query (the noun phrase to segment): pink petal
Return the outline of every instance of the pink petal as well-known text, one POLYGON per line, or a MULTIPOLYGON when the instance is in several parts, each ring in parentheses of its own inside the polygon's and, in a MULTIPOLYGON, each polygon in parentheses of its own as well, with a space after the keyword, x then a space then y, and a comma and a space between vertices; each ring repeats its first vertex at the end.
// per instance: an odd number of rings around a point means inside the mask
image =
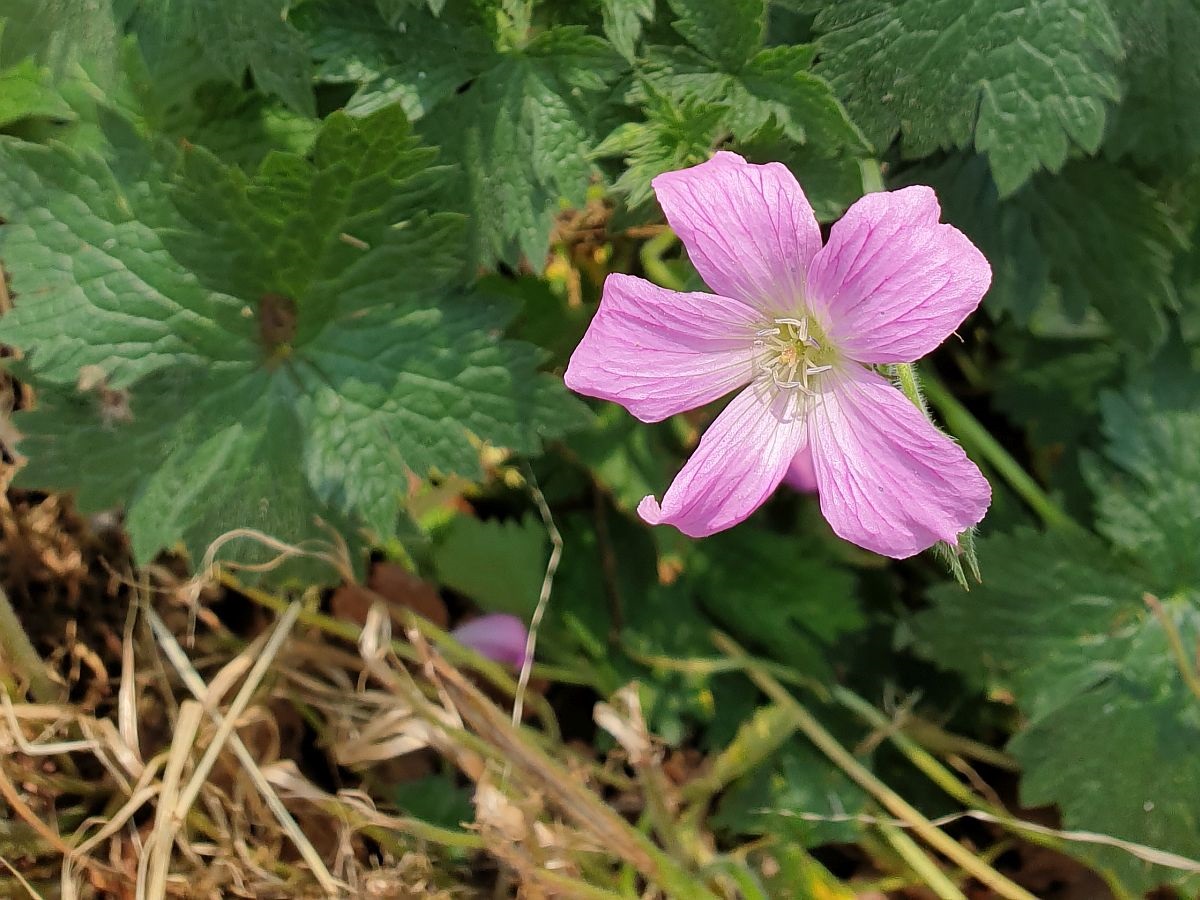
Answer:
POLYGON ((785 474, 783 481, 795 490, 804 493, 816 493, 817 485, 813 459, 810 445, 806 444, 796 453, 785 474))
POLYGON ((931 187, 913 186, 896 191, 869 194, 858 200, 832 229, 829 242, 813 259, 808 276, 808 298, 834 344, 850 358, 867 363, 911 362, 927 354, 945 340, 979 304, 991 281, 991 269, 985 258, 966 236, 950 225, 939 224, 940 206, 931 187))
POLYGON ((524 663, 528 633, 522 620, 510 614, 488 614, 464 623, 453 630, 452 635, 461 643, 472 648, 485 657, 519 669, 524 663))
POLYGON ((843 371, 813 402, 808 418, 808 439, 812 448, 822 512, 836 533, 844 539, 886 556, 903 559, 928 548, 940 540, 955 543, 959 534, 982 519, 991 501, 990 485, 959 446, 935 428, 906 397, 879 375, 857 367, 843 371))
POLYGON ((709 427, 694 452, 667 491, 660 508, 653 496, 646 496, 637 507, 641 518, 652 525, 670 524, 691 537, 703 537, 738 524, 754 512, 778 486, 805 437, 804 419, 796 410, 796 393, 781 392, 773 396, 758 386, 750 386, 737 395, 709 427))
POLYGON ((651 422, 706 404, 746 384, 752 376, 754 330, 760 326, 761 314, 742 302, 717 295, 668 291, 640 278, 611 273, 605 283, 600 307, 569 363, 564 379, 567 386, 578 393, 618 402, 642 421, 651 422))
POLYGON ((718 152, 712 159, 694 167, 657 176, 651 183, 669 222, 682 241, 694 266, 710 289, 725 296, 736 298, 765 310, 793 313, 801 301, 807 266, 821 246, 820 230, 810 205, 793 175, 780 162, 754 166, 735 153, 718 152))

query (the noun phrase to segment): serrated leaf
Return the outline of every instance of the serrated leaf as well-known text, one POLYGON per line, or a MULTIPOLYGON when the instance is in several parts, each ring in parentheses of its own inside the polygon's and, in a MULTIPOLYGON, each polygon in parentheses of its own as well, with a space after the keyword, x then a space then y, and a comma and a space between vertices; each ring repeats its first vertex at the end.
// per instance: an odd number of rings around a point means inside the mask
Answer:
POLYGON ((1040 169, 1058 172, 1076 148, 1095 153, 1103 137, 1108 106, 1119 98, 1120 37, 1105 4, 1087 0, 853 0, 825 6, 816 18, 820 59, 815 72, 828 78, 854 118, 877 148, 885 148, 901 135, 905 156, 922 157, 936 150, 970 146, 987 155, 1002 197, 1013 192, 1040 169))
POLYGON ((621 156, 625 167, 613 186, 614 190, 624 195, 629 208, 636 208, 652 199, 651 181, 657 175, 703 162, 709 158, 722 132, 726 111, 723 107, 692 99, 685 99, 677 103, 648 87, 645 111, 647 118, 646 122, 626 122, 619 126, 595 149, 594 156, 598 158, 621 156))
POLYGON ((641 36, 644 24, 653 21, 655 9, 655 0, 601 0, 601 10, 604 33, 617 51, 628 60, 632 61, 635 56, 637 44, 641 36))
POLYGON ((707 0, 668 0, 669 7, 679 17, 672 25, 692 46, 725 68, 737 68, 753 56, 762 46, 766 12, 764 0, 730 0, 726 2, 714 3, 707 0))
MULTIPOLYGON (((0 129, 24 119, 35 118, 69 119, 74 117, 74 112, 58 92, 51 87, 46 72, 30 58, 0 71, 0 129)), ((4 30, 0 21, 0 36, 4 30)))
MULTIPOLYGON (((1103 543, 1081 532, 1041 534, 1024 531, 981 540, 980 559, 988 580, 968 593, 940 587, 932 592, 933 608, 917 616, 913 629, 936 661, 980 679, 991 677, 1012 688, 1029 721, 1009 745, 1024 767, 1023 798, 1027 804, 1057 803, 1063 811, 1064 828, 1093 831, 1191 857, 1200 853, 1200 825, 1192 798, 1200 785, 1200 765, 1186 749, 1200 740, 1200 706, 1181 676, 1160 621, 1141 599, 1144 591, 1154 589, 1155 574, 1123 565, 1103 543)), ((1117 878, 1132 893, 1140 894, 1161 883, 1196 884, 1177 870, 1153 867, 1119 848, 1074 843, 1068 848, 1117 878)), ((1165 602, 1165 612, 1186 647, 1194 647, 1200 634, 1200 595, 1181 592, 1165 602)))
POLYGON ((534 517, 529 515, 521 520, 481 520, 468 516, 457 516, 439 537, 433 555, 437 576, 440 582, 472 599, 485 611, 510 613, 528 621, 536 606, 543 579, 548 551, 545 527, 534 517))
POLYGON ((1057 177, 1040 177, 1020 199, 1039 237, 1048 260, 1051 279, 1059 286, 1067 314, 1080 319, 1089 305, 1100 311, 1120 340, 1143 352, 1154 349, 1166 335, 1166 312, 1177 304, 1172 276, 1174 257, 1186 245, 1167 207, 1151 188, 1127 171, 1098 160, 1074 162, 1057 177))
POLYGON ((677 102, 720 106, 725 112, 724 124, 738 141, 752 141, 769 128, 779 128, 792 142, 820 145, 827 154, 843 149, 863 155, 867 152, 866 142, 837 100, 828 82, 809 71, 814 49, 805 46, 769 47, 727 69, 717 68, 720 64, 689 48, 652 48, 642 74, 656 90, 677 102))
POLYGON ((308 50, 302 36, 287 20, 287 3, 283 0, 140 0, 128 26, 137 36, 152 72, 167 69, 179 73, 179 59, 202 59, 208 67, 193 67, 194 86, 212 74, 239 85, 249 69, 258 88, 265 93, 277 96, 298 112, 310 115, 315 111, 308 50))
POLYGON ((542 354, 531 346, 499 337, 515 310, 494 298, 463 296, 454 251, 460 233, 454 216, 425 214, 429 153, 413 143, 401 111, 393 109, 359 122, 337 113, 326 122, 310 159, 276 153, 250 178, 195 150, 174 188, 173 206, 151 157, 113 169, 97 157, 15 142, 0 142, 5 181, 0 186, 0 204, 8 221, 0 235, 17 305, 0 323, 3 341, 29 350, 34 378, 46 397, 72 397, 81 375, 111 392, 129 391, 130 416, 108 416, 111 469, 79 467, 51 419, 35 414, 19 426, 45 459, 30 469, 54 475, 45 487, 72 488, 106 503, 123 498, 138 559, 184 534, 192 550, 254 517, 235 487, 244 480, 271 492, 271 479, 255 481, 261 471, 283 471, 265 523, 286 530, 275 535, 288 540, 309 536, 313 515, 392 536, 409 472, 478 473, 474 437, 527 453, 588 415, 556 380, 536 373, 542 354), (173 444, 180 428, 190 435, 177 455, 144 463, 138 447, 173 444), (208 486, 201 490, 150 490, 156 477, 164 484, 208 486), (121 484, 116 494, 90 484, 94 479, 121 484))
POLYGON ((456 10, 434 17, 411 5, 401 10, 391 10, 392 19, 385 19, 371 4, 354 0, 322 0, 299 7, 295 21, 312 40, 312 53, 318 64, 315 78, 324 83, 357 85, 355 93, 346 104, 347 111, 363 116, 394 102, 399 103, 411 120, 416 121, 477 75, 492 49, 486 30, 456 10))
POLYGON ((1118 156, 1129 154, 1141 164, 1186 165, 1200 153, 1200 106, 1192 101, 1200 92, 1200 58, 1193 50, 1200 42, 1200 7, 1192 0, 1157 0, 1152 4, 1136 0, 1109 0, 1125 48, 1124 63, 1125 99, 1115 113, 1106 142, 1106 149, 1118 156))
POLYGON ((471 257, 484 266, 500 259, 514 264, 522 255, 538 270, 545 259, 553 216, 566 204, 581 204, 595 169, 590 157, 599 140, 597 129, 605 89, 622 68, 621 59, 606 42, 572 25, 545 29, 519 48, 495 51, 480 68, 480 74, 453 97, 438 105, 418 124, 422 134, 460 164, 463 173, 449 199, 471 211, 471 257))
POLYGON ((1106 392, 1099 400, 1107 444, 1103 453, 1110 466, 1089 465, 1086 470, 1097 498, 1098 528, 1117 546, 1141 559, 1163 591, 1183 590, 1200 584, 1200 520, 1195 513, 1200 507, 1200 374, 1190 367, 1183 349, 1172 347, 1151 369, 1131 383, 1122 393, 1106 392))
POLYGON ((1059 301, 1067 318, 1081 323, 1093 308, 1110 326, 1114 337, 1128 349, 1145 353, 1160 344, 1166 333, 1166 313, 1178 304, 1172 276, 1175 259, 1187 244, 1166 203, 1146 184, 1125 169, 1100 159, 1073 161, 1058 176, 1040 175, 1009 200, 1002 202, 980 158, 953 157, 933 168, 919 167, 905 174, 905 181, 930 183, 937 187, 947 218, 976 240, 992 263, 995 279, 986 301, 995 312, 1008 312, 1024 325, 1059 301))

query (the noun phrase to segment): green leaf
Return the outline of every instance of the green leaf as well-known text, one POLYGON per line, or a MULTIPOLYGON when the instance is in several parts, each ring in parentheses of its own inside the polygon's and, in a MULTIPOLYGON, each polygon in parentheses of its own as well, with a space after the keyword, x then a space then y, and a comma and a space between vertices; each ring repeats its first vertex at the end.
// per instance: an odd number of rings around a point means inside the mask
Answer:
MULTIPOLYGON (((1028 530, 981 540, 978 553, 988 580, 968 593, 943 587, 932 591, 933 608, 917 616, 912 627, 932 658, 979 681, 990 678, 1013 690, 1029 721, 1009 745, 1024 767, 1023 801, 1031 805, 1058 803, 1065 828, 1089 830, 1192 857, 1200 853, 1200 825, 1191 799, 1200 785, 1200 763, 1185 749, 1200 740, 1200 704, 1182 680, 1160 621, 1142 602, 1143 591, 1153 590, 1157 578, 1121 562, 1102 542, 1081 532, 1040 534, 1028 530)), ((1153 867, 1120 849, 1090 844, 1072 844, 1071 849, 1139 894, 1162 882, 1189 883, 1178 871, 1153 867)), ((1200 594, 1182 592, 1165 601, 1166 613, 1187 647, 1194 647, 1200 634, 1200 594)))
POLYGON ((710 820, 713 826, 736 835, 773 835, 785 842, 807 846, 854 842, 863 827, 855 821, 821 822, 820 817, 837 818, 865 814, 869 797, 821 753, 800 737, 788 743, 765 764, 761 765, 722 794, 717 813, 710 820))
POLYGON ((1153 367, 1132 382, 1123 393, 1106 392, 1100 399, 1104 436, 1108 439, 1103 455, 1111 465, 1103 467, 1094 463, 1085 468, 1097 499, 1098 529, 1119 547, 1141 559, 1163 591, 1182 590, 1200 584, 1200 520, 1195 513, 1200 507, 1200 374, 1190 366, 1182 349, 1171 346, 1153 367))
POLYGON ((19 121, 30 118, 70 119, 74 117, 74 112, 58 92, 50 86, 47 73, 30 58, 0 71, 0 129, 19 121))
POLYGON ((679 103, 717 105, 725 111, 724 124, 738 141, 752 141, 768 128, 778 128, 791 140, 801 144, 814 144, 829 154, 843 148, 864 155, 868 149, 864 138, 848 117, 826 81, 809 71, 813 58, 813 48, 804 46, 769 47, 729 68, 715 68, 722 64, 688 48, 652 48, 643 73, 647 81, 657 90, 679 103))
POLYGON ((545 527, 534 516, 528 515, 522 520, 481 520, 468 516, 456 516, 438 538, 434 551, 434 565, 440 582, 472 599, 485 611, 510 613, 528 621, 537 604, 545 570, 548 551, 545 527))
POLYGON ((815 72, 827 78, 871 141, 882 150, 902 135, 905 156, 922 157, 936 150, 970 146, 987 155, 1002 197, 1012 193, 1040 169, 1058 172, 1075 149, 1096 152, 1104 134, 1107 106, 1119 97, 1118 62, 1121 52, 1120 37, 1105 5, 1091 0, 851 0, 825 6, 817 16, 819 62, 815 72))
POLYGON ((495 51, 480 63, 480 74, 455 95, 433 109, 418 123, 422 134, 462 166, 463 177, 455 181, 448 201, 471 211, 470 249, 472 261, 486 266, 499 259, 514 263, 523 256, 538 270, 545 259, 553 217, 566 205, 581 205, 595 169, 590 157, 598 143, 598 124, 606 87, 622 69, 621 59, 606 42, 573 25, 545 29, 519 48, 495 51))
POLYGON ((1184 166, 1200 153, 1200 107, 1191 100, 1200 94, 1200 60, 1194 50, 1200 40, 1200 8, 1191 0, 1160 0, 1152 4, 1136 0, 1109 0, 1125 49, 1124 79, 1127 84, 1124 101, 1115 113, 1105 148, 1118 156, 1129 154, 1142 165, 1184 166))
POLYGON ((308 49, 302 35, 288 22, 286 0, 140 0, 128 26, 137 34, 151 71, 178 70, 179 61, 201 59, 207 66, 193 66, 195 85, 213 75, 240 85, 248 69, 260 91, 277 96, 297 112, 310 115, 315 111, 308 49))
POLYGON ((596 148, 594 155, 598 158, 621 156, 624 167, 612 188, 626 197, 627 206, 636 208, 652 200, 651 180, 657 175, 703 162, 709 158, 724 130, 726 110, 722 107, 692 98, 674 102, 647 85, 645 112, 648 120, 641 122, 626 122, 619 126, 596 148))
POLYGON ((601 0, 601 8, 604 33, 615 49, 628 60, 633 61, 644 24, 653 21, 655 10, 655 0, 601 0))
POLYGON ((1166 313, 1178 305, 1172 274, 1176 257, 1187 244, 1166 203, 1152 189, 1127 170, 1104 160, 1073 161, 1057 177, 1041 174, 1009 200, 1002 202, 979 157, 952 157, 936 167, 918 167, 906 173, 903 181, 933 183, 943 203, 946 220, 955 223, 975 239, 993 264, 994 282, 985 301, 994 312, 1007 312, 1024 325, 1059 304, 1068 319, 1081 323, 1093 309, 1110 325, 1113 336, 1129 350, 1144 352, 1154 349, 1166 335, 1166 313))
POLYGON ((731 0, 727 2, 713 3, 706 0, 668 0, 669 5, 678 18, 672 26, 696 49, 725 68, 736 68, 752 57, 762 46, 766 13, 764 0, 731 0))
POLYGON ((96 83, 106 88, 111 86, 118 72, 120 35, 111 0, 6 0, 0 10, 0 66, 13 65, 31 56, 38 64, 48 67, 55 82, 72 74, 76 66, 83 66, 96 83))
POLYGON ((1142 351, 1153 350, 1166 335, 1166 312, 1177 304, 1172 274, 1175 256, 1186 244, 1165 203, 1152 190, 1127 171, 1099 160, 1074 162, 1058 178, 1040 177, 1020 199, 1046 251, 1052 280, 1059 286, 1067 314, 1080 319, 1090 305, 1100 312, 1118 339, 1142 351))
POLYGON ((617 404, 605 404, 591 428, 569 437, 569 446, 587 466, 593 477, 611 493, 618 507, 632 514, 643 498, 662 490, 663 485, 668 484, 677 464, 676 456, 669 450, 670 424, 647 425, 638 421, 617 404))
POLYGON ((0 237, 17 304, 0 322, 0 340, 32 351, 31 369, 47 403, 75 398, 81 377, 104 397, 127 390, 128 414, 104 416, 104 404, 86 411, 113 451, 107 466, 78 468, 83 446, 65 443, 53 417, 33 413, 19 426, 38 456, 26 477, 48 479, 38 486, 71 489, 106 506, 122 499, 139 560, 183 536, 193 553, 227 529, 253 524, 289 541, 313 536, 313 514, 352 532, 364 524, 382 538, 393 536, 409 472, 479 473, 476 439, 531 453, 546 439, 586 420, 586 409, 549 376, 538 375, 539 350, 499 336, 515 311, 509 302, 461 294, 457 217, 424 211, 431 186, 428 151, 414 144, 402 113, 394 108, 359 122, 337 113, 326 122, 309 159, 277 152, 250 178, 195 149, 168 190, 151 156, 127 158, 119 167, 66 149, 0 141, 0 202, 8 219, 0 237))
POLYGON ((313 34, 321 80, 359 85, 348 107, 357 115, 397 101, 412 115, 423 138, 440 147, 445 160, 459 163, 461 176, 447 181, 446 205, 471 212, 468 255, 472 264, 487 267, 499 259, 515 264, 522 255, 539 271, 542 266, 554 217, 565 204, 581 205, 596 168, 591 161, 609 85, 625 67, 609 43, 577 26, 559 26, 513 36, 509 27, 494 35, 481 14, 464 3, 451 4, 437 17, 415 8, 387 23, 363 5, 346 0, 323 0, 300 14, 306 30, 313 34))
POLYGON ((798 670, 819 677, 830 676, 829 653, 840 638, 866 625, 854 597, 854 578, 846 571, 833 565, 815 545, 806 545, 795 538, 745 526, 709 538, 698 546, 687 579, 700 598, 703 607, 724 628, 783 663, 798 670))
POLYGON ((356 0, 320 0, 302 5, 297 11, 296 23, 312 40, 312 55, 319 61, 315 77, 323 83, 356 85, 355 93, 346 104, 347 111, 357 115, 366 115, 391 103, 399 103, 411 120, 415 122, 477 75, 493 49, 486 30, 454 9, 437 18, 412 7, 396 14, 390 25, 370 4, 356 0))

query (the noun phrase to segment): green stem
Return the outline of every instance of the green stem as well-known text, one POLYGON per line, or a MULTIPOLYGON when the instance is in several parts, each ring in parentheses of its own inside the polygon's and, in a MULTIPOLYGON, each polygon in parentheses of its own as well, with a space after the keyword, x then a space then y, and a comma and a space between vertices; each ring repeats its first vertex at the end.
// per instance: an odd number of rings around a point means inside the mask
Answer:
POLYGON ((48 704, 56 701, 58 692, 44 662, 38 654, 15 612, 5 591, 0 587, 0 650, 7 659, 11 661, 16 677, 27 682, 29 692, 38 703, 48 704))
POLYGON ((768 674, 748 660, 742 648, 724 634, 713 632, 713 642, 724 652, 736 658, 746 659, 747 672, 752 681, 774 702, 791 710, 800 731, 847 775, 930 846, 1006 900, 1036 900, 1034 896, 980 859, 946 834, 864 766, 785 688, 768 674))
POLYGON ((887 822, 881 822, 877 827, 884 838, 928 888, 941 900, 967 900, 965 895, 936 864, 917 843, 895 825, 887 822))
POLYGON ((665 228, 662 232, 644 243, 640 253, 640 261, 648 279, 660 286, 673 290, 681 291, 685 288, 682 280, 676 276, 662 259, 663 255, 679 240, 672 230, 665 228))
POLYGON ((1057 504, 1045 492, 976 418, 949 392, 936 376, 927 369, 921 372, 922 383, 927 397, 939 411, 947 426, 972 454, 986 461, 1050 528, 1079 528, 1078 524, 1057 504))

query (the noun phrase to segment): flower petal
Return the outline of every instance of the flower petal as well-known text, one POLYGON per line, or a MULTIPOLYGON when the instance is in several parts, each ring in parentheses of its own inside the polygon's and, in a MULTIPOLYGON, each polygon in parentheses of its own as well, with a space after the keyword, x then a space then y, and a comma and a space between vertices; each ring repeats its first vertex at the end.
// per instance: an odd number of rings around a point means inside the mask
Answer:
POLYGON ((982 520, 991 500, 990 485, 958 445, 935 428, 905 396, 879 375, 859 368, 844 371, 814 400, 808 416, 808 439, 812 450, 822 512, 838 536, 888 557, 905 558, 926 549, 940 540, 955 543, 959 534, 982 520))
POLYGON ((725 296, 736 298, 768 311, 795 313, 802 296, 807 266, 822 244, 820 231, 809 202, 791 172, 779 162, 754 166, 735 153, 718 152, 712 159, 694 167, 659 175, 651 182, 669 223, 682 241, 694 266, 710 289, 725 296))
POLYGON ((737 395, 709 427, 694 452, 667 491, 661 506, 649 495, 637 506, 640 517, 650 524, 671 524, 690 537, 703 537, 736 525, 754 512, 778 486, 805 437, 804 418, 796 412, 796 393, 767 394, 761 386, 750 386, 737 395))
POLYGON ((742 302, 717 295, 668 291, 640 278, 611 273, 605 283, 600 307, 569 363, 564 379, 568 387, 579 393, 620 403, 641 421, 653 422, 708 403, 747 383, 752 375, 754 331, 761 321, 761 314, 742 302))
POLYGON ((453 630, 452 635, 461 643, 475 650, 486 658, 518 668, 522 667, 525 657, 528 633, 522 620, 510 614, 488 614, 464 623, 453 630))
POLYGON ((783 481, 796 491, 804 493, 816 493, 817 485, 813 459, 810 445, 806 444, 795 455, 786 472, 783 481))
POLYGON ((815 256, 809 270, 807 296, 833 343, 851 359, 869 363, 911 362, 927 354, 945 340, 979 304, 991 281, 991 269, 986 259, 964 234, 948 224, 939 224, 940 206, 931 187, 913 186, 896 191, 869 194, 858 200, 832 229, 828 244, 815 256))

